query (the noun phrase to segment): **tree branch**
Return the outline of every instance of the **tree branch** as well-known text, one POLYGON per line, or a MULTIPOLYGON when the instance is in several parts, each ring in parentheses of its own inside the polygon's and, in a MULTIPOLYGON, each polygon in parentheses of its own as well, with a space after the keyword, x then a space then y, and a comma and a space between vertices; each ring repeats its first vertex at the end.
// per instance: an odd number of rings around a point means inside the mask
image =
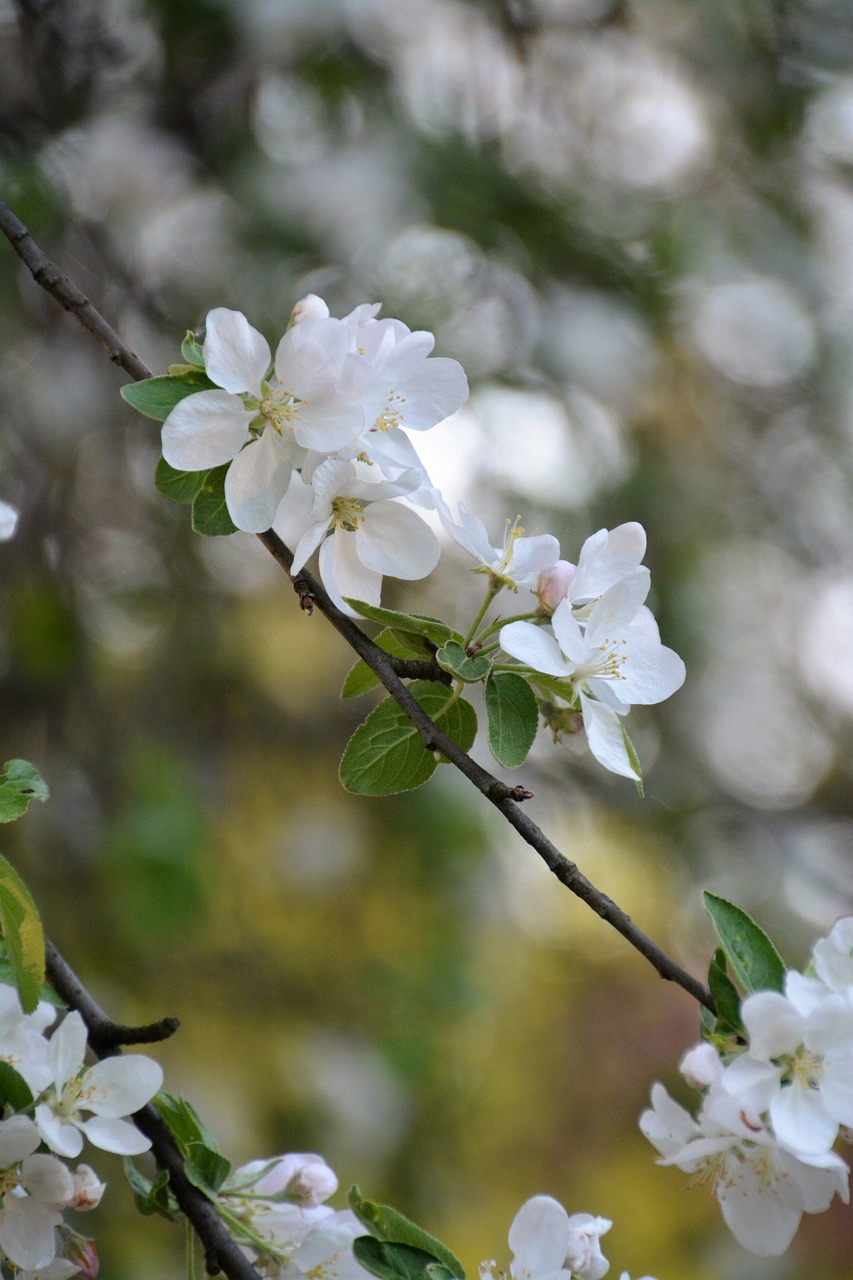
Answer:
MULTIPOLYGON (((339 611, 320 583, 303 568, 295 577, 291 572, 293 555, 274 531, 269 530, 257 536, 291 579, 303 610, 310 614, 315 606, 373 671, 419 732, 427 750, 439 750, 504 816, 520 835, 536 851, 560 882, 585 902, 631 944, 664 979, 675 983, 712 1012, 716 1012, 711 992, 651 940, 611 898, 595 887, 571 860, 561 853, 530 818, 519 809, 517 801, 530 796, 520 788, 507 786, 474 761, 429 718, 400 679, 398 661, 375 645, 348 616, 339 611)), ((112 359, 138 381, 153 376, 76 287, 58 272, 37 246, 25 226, 0 201, 0 226, 37 281, 93 333, 112 359)))
MULTIPOLYGON (((233 1240, 209 1199, 187 1180, 183 1157, 158 1109, 150 1103, 131 1117, 134 1123, 151 1142, 152 1151, 161 1167, 169 1172, 169 1187, 205 1248, 207 1269, 210 1275, 222 1270, 230 1280, 260 1280, 258 1273, 233 1240)), ((116 1032, 126 1030, 113 1023, 49 939, 46 943, 46 965, 48 978, 53 988, 71 1008, 79 1012, 88 1029, 90 1046, 100 1059, 118 1054, 116 1032)))

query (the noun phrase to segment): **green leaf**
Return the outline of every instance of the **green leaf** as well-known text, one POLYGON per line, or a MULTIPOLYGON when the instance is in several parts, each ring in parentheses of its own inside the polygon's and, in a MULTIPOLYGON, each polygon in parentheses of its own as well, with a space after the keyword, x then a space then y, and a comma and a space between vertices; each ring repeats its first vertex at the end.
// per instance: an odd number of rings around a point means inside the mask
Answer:
POLYGON ((142 414, 159 421, 164 421, 176 404, 189 395, 205 390, 218 389, 202 370, 192 369, 179 376, 160 376, 125 385, 121 389, 121 394, 125 401, 142 414))
POLYGON ((169 1174, 166 1170, 161 1171, 153 1181, 145 1177, 136 1167, 130 1158, 124 1157, 123 1162, 124 1173, 133 1193, 137 1208, 142 1215, 149 1216, 157 1212, 171 1221, 178 1220, 180 1213, 178 1203, 168 1187, 169 1174))
MULTIPOLYGON (((379 684, 379 679, 363 660, 359 659, 351 669, 344 681, 340 695, 342 699, 357 697, 375 687, 379 684)), ((409 658, 409 650, 390 628, 386 628, 376 637, 374 642, 379 648, 395 657, 409 658)))
POLYGON ((470 656, 460 642, 451 639, 435 653, 435 659, 442 668, 465 682, 477 682, 483 679, 488 673, 491 667, 489 659, 480 655, 470 656))
POLYGON ((45 801, 48 797, 48 788, 42 777, 32 764, 22 759, 12 759, 6 763, 0 777, 0 824, 12 821, 25 814, 33 800, 45 801))
POLYGON ((154 483, 159 492, 170 501, 183 505, 192 503, 203 485, 207 472, 184 472, 176 470, 161 457, 155 470, 154 483))
POLYGON ((229 464, 207 471, 192 505, 192 526, 195 531, 206 536, 222 536, 229 535, 237 531, 227 509, 224 491, 224 483, 229 464))
POLYGON ((461 643, 463 639, 461 634, 439 620, 427 616, 408 614, 375 606, 365 602, 345 597, 346 602, 365 618, 384 624, 404 633, 411 633, 425 636, 438 645, 443 645, 451 639, 461 643))
POLYGON ((383 1280, 427 1280, 434 1275, 434 1268, 438 1268, 441 1277, 453 1275, 435 1257, 421 1249, 405 1244, 381 1241, 370 1236, 364 1236, 353 1240, 353 1253, 358 1262, 368 1271, 383 1280))
POLYGON ((727 958, 738 981, 747 993, 763 990, 783 991, 785 966, 773 943, 745 911, 731 902, 706 891, 703 896, 705 907, 719 936, 727 958))
POLYGON ((189 1181, 208 1196, 215 1197, 231 1170, 231 1163, 217 1151, 201 1142, 190 1142, 186 1145, 184 1170, 189 1181))
MULTIPOLYGON (((420 786, 432 776, 439 763, 436 753, 427 751, 419 734, 396 702, 389 698, 376 707, 353 735, 346 748, 340 765, 340 777, 344 788, 355 794, 376 796, 394 794, 420 786)), ((461 698, 450 704, 451 695, 447 689, 428 681, 414 681, 408 688, 432 720, 465 751, 469 750, 476 735, 477 719, 473 707, 461 698)))
POLYGON ((218 1146, 212 1133, 202 1121, 193 1107, 186 1099, 161 1091, 157 1096, 157 1105, 177 1144, 185 1155, 193 1144, 200 1144, 218 1155, 218 1146))
POLYGON ((29 1086, 22 1076, 7 1062, 0 1060, 0 1115, 7 1104, 15 1112, 22 1112, 31 1107, 34 1099, 29 1086))
POLYGON ((527 681, 514 672, 497 673, 493 671, 485 683, 485 701, 488 719, 489 746, 496 760, 505 767, 514 768, 523 764, 535 739, 539 722, 538 699, 527 681))
POLYGON ((714 953, 709 967, 708 984, 716 1005, 718 1022, 722 1024, 724 1029, 730 1029, 739 1034, 744 1031, 740 1014, 740 997, 734 984, 729 976, 725 951, 719 947, 714 953))
POLYGON ((31 895, 16 871, 4 858, 0 857, 0 928, 6 941, 9 960, 22 1009, 27 1014, 34 1012, 38 1004, 45 977, 45 941, 40 917, 31 895))
POLYGON ((353 1186, 348 1195, 349 1204, 358 1219, 367 1227, 378 1242, 385 1242, 407 1247, 423 1255, 422 1266, 438 1261, 458 1280, 466 1280, 463 1266, 449 1248, 414 1223, 394 1208, 364 1199, 358 1186, 353 1186))
POLYGON ((205 368, 204 356, 202 346, 197 340, 194 333, 188 330, 185 338, 181 346, 181 352, 184 358, 188 363, 201 369, 205 368))

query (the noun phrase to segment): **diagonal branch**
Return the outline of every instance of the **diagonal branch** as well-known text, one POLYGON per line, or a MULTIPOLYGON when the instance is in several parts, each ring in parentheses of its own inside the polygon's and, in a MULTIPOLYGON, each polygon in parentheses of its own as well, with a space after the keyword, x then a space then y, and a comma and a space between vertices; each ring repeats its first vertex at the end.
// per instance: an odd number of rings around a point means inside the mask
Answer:
MULTIPOLYGON (((230 1280, 260 1280, 258 1273, 235 1243, 210 1200, 188 1180, 184 1168, 184 1159, 158 1109, 151 1102, 133 1116, 134 1123, 151 1142, 152 1151, 161 1167, 169 1172, 169 1186, 185 1216, 192 1225, 206 1252, 206 1264, 210 1275, 222 1270, 230 1280)), ((88 1029, 90 1044, 99 1058, 116 1055, 116 1032, 126 1031, 113 1023, 49 939, 46 943, 46 969, 50 984, 68 1005, 80 1013, 88 1029)))
MULTIPOLYGON (((616 903, 599 889, 548 839, 535 822, 522 812, 517 802, 528 794, 506 785, 474 761, 429 718, 400 679, 408 674, 399 661, 378 648, 332 601, 320 583, 303 569, 295 577, 291 572, 293 555, 272 529, 257 536, 291 579, 304 611, 310 613, 315 605, 376 675, 419 732, 427 750, 439 750, 504 816, 520 835, 536 851, 559 881, 585 902, 631 944, 651 964, 662 978, 674 982, 712 1012, 716 1010, 711 992, 650 939, 616 903)), ((153 376, 80 291, 49 262, 22 223, 0 201, 0 227, 38 282, 93 333, 112 359, 138 381, 153 376)))

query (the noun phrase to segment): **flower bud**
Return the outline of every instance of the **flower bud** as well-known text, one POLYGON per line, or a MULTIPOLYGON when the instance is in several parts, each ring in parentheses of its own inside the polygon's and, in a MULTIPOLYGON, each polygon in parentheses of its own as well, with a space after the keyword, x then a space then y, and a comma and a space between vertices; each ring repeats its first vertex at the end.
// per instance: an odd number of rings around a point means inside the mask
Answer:
POLYGON ((544 611, 551 615, 566 596, 578 567, 570 562, 563 560, 557 560, 551 567, 541 572, 537 578, 536 594, 544 611))
POLYGON ((687 1082, 692 1088, 701 1089, 715 1085, 722 1077, 724 1069, 723 1064, 715 1049, 708 1042, 702 1041, 695 1045, 685 1053, 679 1065, 679 1070, 687 1082))
POLYGON ((296 303, 291 313, 290 326, 308 320, 329 318, 329 309, 325 302, 318 296, 314 294, 308 294, 296 303))
MULTIPOLYGON (((299 1204, 319 1205, 335 1192, 338 1186, 337 1177, 321 1157, 315 1154, 290 1153, 280 1157, 273 1166, 251 1186, 255 1196, 280 1196, 299 1204)), ((254 1161, 238 1170, 238 1174, 260 1173, 271 1161, 254 1161)))
POLYGON ((100 1263, 98 1252, 94 1241, 83 1237, 77 1237, 65 1246, 64 1257, 78 1267, 77 1275, 85 1280, 95 1280, 99 1273, 100 1263))
POLYGON ((100 1180, 92 1168, 85 1164, 80 1164, 72 1176, 74 1189, 72 1197, 69 1201, 67 1207, 79 1211, 88 1211, 97 1207, 102 1197, 106 1184, 100 1180))

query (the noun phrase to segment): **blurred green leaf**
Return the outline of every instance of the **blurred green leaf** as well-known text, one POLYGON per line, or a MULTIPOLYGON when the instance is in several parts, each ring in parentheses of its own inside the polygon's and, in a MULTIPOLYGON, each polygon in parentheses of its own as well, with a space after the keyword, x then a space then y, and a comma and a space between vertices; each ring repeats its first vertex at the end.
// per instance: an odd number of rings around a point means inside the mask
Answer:
POLYGON ((7 762, 0 776, 0 823, 7 823, 25 814, 33 800, 45 801, 49 794, 47 786, 37 769, 26 760, 14 759, 7 762))
POLYGON ((725 951, 719 947, 714 953, 708 970, 708 985, 716 1005, 718 1022, 722 1024, 721 1030, 729 1029, 738 1035, 744 1031, 740 1015, 740 999, 737 989, 729 977, 725 951))
POLYGON ((181 351, 184 358, 188 363, 197 367, 203 370, 205 367, 204 355, 202 346, 197 340, 194 333, 188 329, 186 336, 181 345, 181 351))
POLYGON ((0 1114, 7 1104, 15 1112, 27 1111, 33 1105, 33 1095, 29 1086, 22 1076, 7 1062, 0 1060, 0 1114))
POLYGON ((6 942, 8 958, 11 964, 15 984, 23 1011, 30 1014, 36 1010, 45 978, 45 941, 39 913, 28 890, 18 874, 5 858, 0 855, 0 927, 6 942))
MULTIPOLYGON (((359 659, 351 669, 344 681, 340 695, 342 699, 357 697, 375 687, 380 683, 378 678, 362 659, 359 659)), ((396 657, 407 658, 411 655, 408 648, 390 628, 386 628, 373 641, 380 649, 396 657)))

